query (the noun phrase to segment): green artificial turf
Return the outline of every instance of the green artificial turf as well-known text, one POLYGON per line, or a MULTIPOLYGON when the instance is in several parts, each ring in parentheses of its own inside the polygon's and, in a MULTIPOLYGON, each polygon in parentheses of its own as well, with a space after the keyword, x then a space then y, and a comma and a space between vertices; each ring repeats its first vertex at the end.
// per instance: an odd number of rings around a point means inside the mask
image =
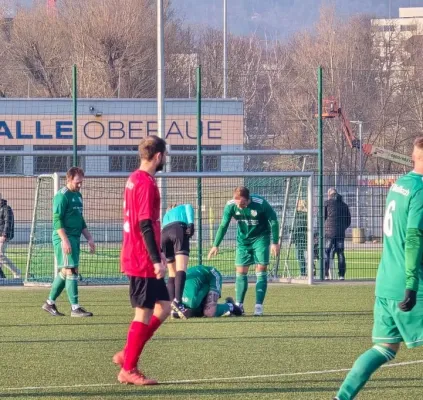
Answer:
MULTIPOLYGON (((0 288, 0 399, 7 399, 202 399, 305 399, 309 400, 332 399, 346 372, 322 372, 349 368, 359 354, 371 346, 370 338, 372 323, 373 285, 354 285, 346 283, 309 286, 297 285, 270 285, 265 305, 265 316, 251 317, 254 304, 254 287, 250 287, 245 305, 247 316, 215 319, 169 320, 161 327, 154 338, 146 347, 140 364, 147 375, 157 378, 164 384, 154 387, 139 387, 120 385, 116 379, 118 368, 112 364, 110 357, 124 345, 128 325, 134 313, 129 305, 126 287, 82 287, 80 291, 80 303, 95 314, 94 318, 81 319, 71 318, 65 292, 61 297, 57 307, 68 316, 55 319, 40 309, 49 289, 20 288, 16 289, 0 288)), ((421 364, 416 363, 379 370, 360 395, 360 400, 381 399, 419 399, 423 390, 423 373, 421 364)), ((401 351, 393 363, 423 360, 423 348, 401 351)), ((226 285, 222 296, 233 295, 234 285, 226 285)))

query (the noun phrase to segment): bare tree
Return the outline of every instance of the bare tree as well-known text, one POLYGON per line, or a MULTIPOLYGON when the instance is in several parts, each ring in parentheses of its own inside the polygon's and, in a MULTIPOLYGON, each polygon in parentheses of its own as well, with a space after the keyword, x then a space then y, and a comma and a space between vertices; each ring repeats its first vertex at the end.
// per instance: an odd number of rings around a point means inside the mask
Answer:
POLYGON ((69 41, 68 33, 55 15, 49 14, 44 6, 38 5, 31 9, 20 9, 14 19, 10 35, 10 44, 8 48, 8 54, 12 61, 11 67, 15 68, 15 82, 22 80, 31 82, 35 94, 39 96, 58 97, 69 96, 70 90, 69 74, 70 56, 66 46, 69 41))

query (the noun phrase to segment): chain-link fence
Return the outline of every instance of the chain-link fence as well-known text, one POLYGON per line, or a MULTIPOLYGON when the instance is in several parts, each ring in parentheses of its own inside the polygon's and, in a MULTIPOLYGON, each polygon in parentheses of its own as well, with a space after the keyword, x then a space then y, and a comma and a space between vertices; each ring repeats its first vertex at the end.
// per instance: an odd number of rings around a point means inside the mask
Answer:
MULTIPOLYGON (((15 213, 16 237, 8 243, 7 254, 23 269, 29 236, 34 193, 34 177, 42 174, 63 173, 75 162, 84 168, 88 176, 105 175, 98 181, 105 186, 127 175, 138 166, 137 146, 141 137, 157 133, 156 70, 137 66, 129 71, 122 66, 115 71, 94 63, 85 63, 78 71, 76 108, 72 102, 72 75, 70 66, 46 67, 43 74, 36 67, 6 68, 3 78, 4 98, 0 98, 0 191, 15 213)), ((239 44, 244 50, 239 55, 252 62, 247 66, 228 66, 228 99, 222 99, 222 75, 214 68, 207 54, 196 57, 173 57, 167 63, 165 135, 170 148, 166 171, 176 173, 197 171, 197 124, 201 118, 202 136, 202 163, 204 172, 240 172, 311 171, 315 173, 315 192, 317 206, 318 186, 318 137, 317 111, 318 93, 316 69, 301 62, 279 64, 279 58, 273 62, 253 46, 246 49, 239 44), (196 87, 195 68, 200 60, 203 66, 201 117, 194 97, 196 87), (247 152, 263 150, 262 155, 247 152)), ((364 63, 356 67, 325 66, 323 77, 323 171, 322 191, 326 201, 328 188, 335 187, 351 211, 351 225, 346 231, 347 279, 374 278, 382 245, 382 222, 386 192, 394 179, 410 168, 406 156, 410 151, 413 138, 421 131, 418 104, 420 71, 402 68, 380 75, 382 70, 364 63)), ((97 232, 98 237, 115 237, 120 221, 116 220, 97 232)), ((195 202, 196 188, 190 188, 185 194, 186 200, 180 197, 173 199, 171 193, 166 193, 165 201, 195 202)), ((86 188, 85 199, 88 204, 96 198, 96 194, 86 188)), ((207 226, 202 237, 207 243, 211 230, 207 226)), ((316 206, 313 231, 319 231, 316 206)), ((283 204, 283 199, 271 193, 275 204, 283 204)), ((5 268, 7 278, 14 276, 5 268)))

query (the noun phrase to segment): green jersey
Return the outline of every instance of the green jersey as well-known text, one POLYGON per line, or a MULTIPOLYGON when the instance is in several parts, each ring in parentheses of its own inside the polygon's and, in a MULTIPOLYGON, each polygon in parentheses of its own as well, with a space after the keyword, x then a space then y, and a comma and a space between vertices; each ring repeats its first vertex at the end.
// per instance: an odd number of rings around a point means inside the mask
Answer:
POLYGON ((414 172, 410 172, 397 180, 391 187, 387 197, 385 214, 383 224, 383 250, 376 281, 376 296, 399 301, 403 299, 406 289, 418 290, 419 297, 423 299, 423 273, 422 269, 423 243, 423 176, 414 172))
POLYGON ((63 228, 67 236, 80 237, 82 230, 87 227, 83 217, 83 206, 82 195, 78 192, 71 191, 66 187, 64 187, 58 191, 54 197, 53 204, 53 240, 57 240, 60 238, 56 230, 63 228))
POLYGON ((277 244, 279 240, 279 225, 275 211, 265 199, 257 195, 250 195, 250 202, 246 208, 238 208, 234 200, 229 201, 225 207, 223 213, 223 217, 214 242, 214 246, 218 247, 222 241, 226 233, 232 218, 236 219, 237 225, 237 242, 242 245, 249 245, 259 238, 272 236, 272 243, 277 244))

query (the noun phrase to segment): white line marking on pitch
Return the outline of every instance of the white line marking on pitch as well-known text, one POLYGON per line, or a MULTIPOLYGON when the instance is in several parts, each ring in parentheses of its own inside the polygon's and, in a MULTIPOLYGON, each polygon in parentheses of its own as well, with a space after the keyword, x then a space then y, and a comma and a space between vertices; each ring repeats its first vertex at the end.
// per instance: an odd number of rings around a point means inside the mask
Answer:
MULTIPOLYGON (((234 377, 226 377, 208 378, 185 380, 164 381, 160 382, 161 385, 172 384, 181 384, 205 382, 214 382, 233 381, 240 380, 259 379, 281 377, 288 377, 308 375, 316 375, 332 373, 337 373, 350 371, 350 368, 344 368, 342 369, 325 370, 317 371, 312 371, 289 373, 258 375, 254 375, 234 377)), ((103 387, 118 386, 118 383, 105 383, 101 384, 80 384, 74 385, 52 386, 44 386, 0 388, 1 391, 37 390, 62 389, 84 388, 97 387, 103 387)), ((384 365, 380 368, 390 368, 410 365, 419 364, 423 364, 423 360, 414 360, 416 361, 411 361, 395 363, 384 365)))

